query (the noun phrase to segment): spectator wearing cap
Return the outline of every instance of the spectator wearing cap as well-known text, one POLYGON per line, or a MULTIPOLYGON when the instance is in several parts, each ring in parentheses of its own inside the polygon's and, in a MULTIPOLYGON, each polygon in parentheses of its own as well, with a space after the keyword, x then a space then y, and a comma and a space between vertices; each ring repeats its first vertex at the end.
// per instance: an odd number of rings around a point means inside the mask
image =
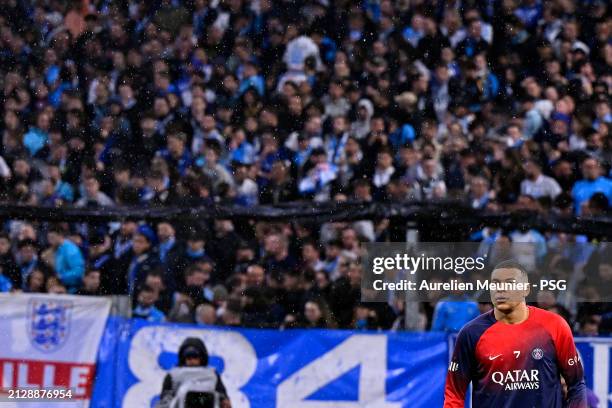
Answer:
POLYGON ((77 245, 65 237, 65 229, 60 226, 54 226, 48 230, 47 239, 51 248, 54 252, 54 261, 53 265, 56 273, 62 283, 70 293, 75 293, 82 283, 82 279, 85 271, 85 260, 81 251, 77 245))
POLYGON ((120 290, 117 284, 125 280, 123 273, 125 269, 119 267, 113 255, 111 238, 106 233, 99 231, 95 231, 91 233, 88 243, 88 270, 92 269, 100 272, 100 289, 104 294, 119 293, 120 290))
POLYGON ((187 235, 186 241, 185 260, 187 265, 194 263, 198 261, 210 258, 206 251, 206 244, 208 237, 208 231, 204 228, 200 227, 198 228, 190 229, 187 235))
POLYGON ((154 231, 148 225, 144 224, 139 226, 134 235, 132 241, 132 246, 131 250, 127 255, 130 260, 126 274, 127 278, 127 294, 134 295, 136 289, 143 283, 148 272, 155 269, 159 266, 159 261, 153 252, 153 248, 157 239, 154 231))
POLYGON ((599 192, 604 194, 608 198, 608 202, 612 202, 612 180, 604 176, 603 176, 600 162, 596 159, 592 157, 587 157, 582 162, 581 168, 583 177, 583 179, 575 183, 572 190, 572 195, 574 199, 574 206, 576 215, 580 215, 582 212, 582 205, 587 202, 594 194, 599 192))

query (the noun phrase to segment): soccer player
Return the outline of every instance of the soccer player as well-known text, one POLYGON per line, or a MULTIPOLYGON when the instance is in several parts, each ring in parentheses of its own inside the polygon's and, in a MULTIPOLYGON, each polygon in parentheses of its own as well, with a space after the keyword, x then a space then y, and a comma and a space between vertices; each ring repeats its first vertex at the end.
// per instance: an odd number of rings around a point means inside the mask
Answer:
MULTIPOLYGON (((521 408, 586 408, 586 388, 583 377, 583 368, 568 324, 558 315, 526 304, 525 299, 529 292, 528 285, 526 290, 490 290, 494 310, 481 315, 464 326, 458 336, 446 380, 444 408, 463 408, 468 384, 473 383, 472 407, 521 408), (564 378, 568 390, 564 393, 560 376, 564 378)), ((495 266, 491 276, 490 283, 528 283, 527 272, 518 262, 505 261, 495 266)))

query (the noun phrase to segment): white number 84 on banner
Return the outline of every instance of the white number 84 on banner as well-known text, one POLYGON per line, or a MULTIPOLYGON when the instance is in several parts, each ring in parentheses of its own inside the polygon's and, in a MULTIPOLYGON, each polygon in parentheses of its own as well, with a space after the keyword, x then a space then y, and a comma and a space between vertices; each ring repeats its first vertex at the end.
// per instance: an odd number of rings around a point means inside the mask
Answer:
MULTIPOLYGON (((386 402, 385 382, 386 376, 387 339, 385 335, 353 335, 328 352, 319 357, 288 377, 277 387, 276 408, 364 408, 368 407, 385 408, 400 408, 402 404, 386 402), (310 395, 357 366, 361 367, 359 377, 357 401, 310 401, 305 399, 310 395)), ((233 408, 250 408, 250 403, 246 395, 239 390, 247 384, 257 369, 257 357, 254 349, 248 340, 240 333, 227 331, 194 329, 182 329, 162 327, 144 327, 138 331, 132 340, 128 360, 129 368, 138 381, 125 394, 122 407, 149 407, 153 398, 160 392, 165 372, 157 362, 160 354, 164 352, 175 353, 184 339, 188 337, 199 337, 204 341, 210 354, 223 359, 224 366, 222 377, 232 403, 233 408)))

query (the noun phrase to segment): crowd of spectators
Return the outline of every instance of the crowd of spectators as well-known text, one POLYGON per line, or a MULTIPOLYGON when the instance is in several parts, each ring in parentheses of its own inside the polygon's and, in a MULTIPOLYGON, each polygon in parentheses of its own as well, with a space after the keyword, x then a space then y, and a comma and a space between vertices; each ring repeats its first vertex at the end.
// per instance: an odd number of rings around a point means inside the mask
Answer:
MULTIPOLYGON (((523 210, 590 217, 609 214, 612 201, 612 111, 612 19, 608 2, 596 0, 369 0, 357 1, 335 0, 2 0, 0 19, 0 137, 0 200, 4 203, 38 206, 97 208, 116 206, 266 205, 300 201, 390 201, 456 199, 473 208, 491 211, 523 210)), ((388 328, 401 321, 402 303, 375 305, 359 303, 361 242, 389 240, 389 220, 313 224, 216 221, 187 225, 169 222, 148 225, 134 218, 106 224, 52 224, 5 220, 0 241, 1 291, 131 295, 134 315, 149 319, 254 326, 388 328)), ((528 242, 545 247, 552 242, 586 242, 587 238, 568 234, 486 229, 472 235, 472 240, 528 242)), ((579 329, 596 334, 607 312, 600 309, 573 316, 579 329)), ((423 308, 423 328, 438 327, 433 304, 423 308)), ((605 266, 600 276, 612 276, 605 266)))

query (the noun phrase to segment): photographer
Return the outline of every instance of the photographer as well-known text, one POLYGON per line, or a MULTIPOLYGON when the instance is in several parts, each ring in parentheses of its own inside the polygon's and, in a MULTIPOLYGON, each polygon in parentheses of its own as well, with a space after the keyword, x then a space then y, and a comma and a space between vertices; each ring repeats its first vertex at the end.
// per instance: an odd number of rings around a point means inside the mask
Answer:
POLYGON ((197 338, 191 337, 184 340, 179 349, 178 355, 179 359, 178 366, 170 370, 164 379, 158 408, 232 408, 224 385, 219 375, 214 368, 208 366, 208 353, 203 341, 197 338))

